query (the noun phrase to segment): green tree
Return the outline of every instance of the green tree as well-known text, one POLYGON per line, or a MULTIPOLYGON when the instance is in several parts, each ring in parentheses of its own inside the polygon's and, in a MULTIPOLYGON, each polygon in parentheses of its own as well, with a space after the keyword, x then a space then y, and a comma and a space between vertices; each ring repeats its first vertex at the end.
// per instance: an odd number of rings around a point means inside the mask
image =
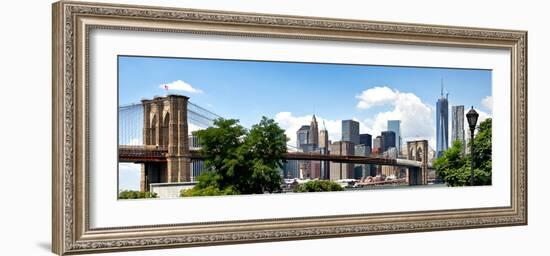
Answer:
POLYGON ((157 196, 157 194, 153 192, 144 192, 132 190, 122 190, 124 191, 120 191, 118 197, 120 199, 132 199, 151 198, 156 198, 157 196))
POLYGON ((198 183, 192 189, 180 190, 180 197, 193 196, 204 196, 227 195, 231 195, 240 194, 231 186, 227 186, 224 188, 220 188, 219 181, 221 180, 221 176, 216 172, 206 172, 201 174, 198 178, 198 183))
POLYGON ((448 186, 465 186, 470 185, 471 165, 471 156, 474 155, 474 185, 491 185, 492 162, 491 158, 492 152, 492 124, 492 120, 489 118, 479 124, 478 132, 473 141, 473 149, 470 155, 463 155, 463 144, 459 141, 455 141, 451 147, 444 152, 442 156, 434 160, 433 164, 438 177, 442 178, 448 186))
POLYGON ((194 132, 201 144, 201 153, 205 158, 205 167, 211 171, 200 176, 197 184, 194 188, 181 192, 181 196, 219 195, 234 194, 255 194, 280 192, 282 179, 278 170, 283 165, 281 160, 286 151, 286 144, 287 140, 284 130, 280 128, 274 120, 262 116, 262 120, 248 131, 238 124, 238 120, 232 119, 218 119, 214 121, 214 126, 206 129, 194 132))
POLYGON ((344 189, 342 186, 337 183, 333 181, 327 180, 313 180, 299 185, 295 187, 293 191, 296 192, 317 192, 336 191, 343 191, 344 189))
POLYGON ((478 128, 478 132, 473 141, 473 151, 471 154, 474 158, 474 181, 475 185, 490 185, 492 182, 492 121, 490 118, 482 122, 481 122, 478 128))
POLYGON ((282 166, 282 161, 283 155, 288 151, 286 146, 287 138, 284 132, 274 120, 263 117, 259 124, 253 125, 248 135, 240 148, 240 152, 243 157, 246 167, 243 172, 238 183, 237 189, 244 194, 255 194, 267 192, 280 192, 282 179, 279 170, 282 166))

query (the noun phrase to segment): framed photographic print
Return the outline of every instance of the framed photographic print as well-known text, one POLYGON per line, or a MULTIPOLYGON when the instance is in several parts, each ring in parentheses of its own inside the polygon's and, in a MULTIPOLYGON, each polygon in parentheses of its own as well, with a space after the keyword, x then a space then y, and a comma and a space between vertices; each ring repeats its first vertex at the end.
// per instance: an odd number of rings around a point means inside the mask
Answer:
POLYGON ((527 224, 527 31, 520 31, 245 13, 61 1, 53 6, 53 252, 61 254, 209 245, 488 227, 527 224))

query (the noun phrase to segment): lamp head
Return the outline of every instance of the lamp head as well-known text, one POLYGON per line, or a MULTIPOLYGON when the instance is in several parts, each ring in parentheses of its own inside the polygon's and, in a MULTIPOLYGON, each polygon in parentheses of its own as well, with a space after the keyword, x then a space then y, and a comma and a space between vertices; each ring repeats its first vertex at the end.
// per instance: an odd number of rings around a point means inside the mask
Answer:
POLYGON ((472 107, 468 112, 466 115, 469 126, 471 131, 473 132, 475 129, 479 115, 474 109, 473 106, 472 107))

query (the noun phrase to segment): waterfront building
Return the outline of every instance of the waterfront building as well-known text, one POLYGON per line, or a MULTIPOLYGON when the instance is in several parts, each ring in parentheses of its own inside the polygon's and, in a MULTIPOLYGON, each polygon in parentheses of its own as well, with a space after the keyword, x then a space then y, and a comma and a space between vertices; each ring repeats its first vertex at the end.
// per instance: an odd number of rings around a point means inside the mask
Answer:
POLYGON ((288 160, 285 162, 283 162, 283 177, 286 179, 290 179, 299 178, 299 161, 297 160, 288 160))
MULTIPOLYGON (((390 177, 399 178, 400 176, 400 167, 396 166, 382 166, 381 169, 381 174, 387 176, 385 177, 390 177)), ((396 159, 398 155, 398 149, 394 147, 390 147, 383 153, 383 157, 386 158, 392 159, 396 159)))
MULTIPOLYGON (((353 177, 354 168, 354 164, 348 163, 344 163, 330 162, 330 179, 332 180, 347 179, 353 177)), ((348 141, 335 141, 330 146, 330 155, 354 155, 354 144, 348 141)))
POLYGON ((347 141, 352 143, 357 146, 360 142, 359 133, 359 122, 352 120, 342 120, 342 141, 347 141))
MULTIPOLYGON (((367 164, 355 164, 354 170, 355 168, 354 177, 356 179, 360 179, 364 178, 368 176, 373 176, 371 172, 371 165, 367 164)), ((371 152, 371 147, 363 144, 359 144, 361 145, 355 145, 354 152, 355 156, 370 156, 371 152)))

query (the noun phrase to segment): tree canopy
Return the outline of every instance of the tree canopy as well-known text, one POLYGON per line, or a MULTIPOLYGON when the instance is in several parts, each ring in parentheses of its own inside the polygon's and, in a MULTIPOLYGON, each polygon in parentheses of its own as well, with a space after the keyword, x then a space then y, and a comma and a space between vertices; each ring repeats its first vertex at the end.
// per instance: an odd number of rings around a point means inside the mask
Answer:
POLYGON ((467 155, 464 154, 464 145, 459 141, 455 141, 451 147, 444 152, 442 156, 434 160, 433 166, 436 170, 437 176, 444 180, 448 186, 465 186, 470 185, 471 165, 471 157, 474 156, 474 185, 490 185, 492 182, 491 171, 492 173, 492 119, 489 118, 479 124, 477 135, 471 143, 473 143, 473 150, 467 155))
POLYGON ((470 157, 474 156, 474 185, 491 185, 492 157, 492 144, 491 140, 492 136, 492 120, 489 118, 479 124, 478 131, 473 141, 473 150, 467 155, 464 154, 464 145, 459 141, 454 141, 453 146, 444 152, 442 156, 436 159, 433 164, 438 177, 442 179, 448 185, 453 187, 470 185, 471 165, 470 157))
POLYGON ((256 194, 280 192, 282 179, 278 169, 282 167, 282 159, 287 150, 286 146, 287 138, 284 132, 274 120, 262 116, 262 120, 248 131, 239 124, 238 120, 221 118, 214 121, 214 126, 192 133, 199 138, 201 146, 201 153, 205 159, 205 166, 209 171, 201 175, 198 179, 198 183, 194 188, 180 192, 182 196, 221 195, 232 194, 256 194))

